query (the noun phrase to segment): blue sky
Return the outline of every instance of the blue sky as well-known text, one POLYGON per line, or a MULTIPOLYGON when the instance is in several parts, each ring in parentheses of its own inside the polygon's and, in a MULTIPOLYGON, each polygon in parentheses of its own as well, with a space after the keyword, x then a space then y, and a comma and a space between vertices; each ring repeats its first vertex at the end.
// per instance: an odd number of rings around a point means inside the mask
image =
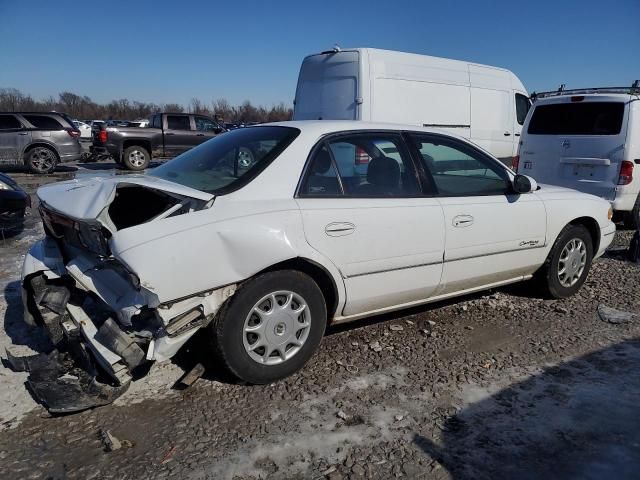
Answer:
POLYGON ((343 47, 377 47, 473 61, 508 68, 518 75, 529 91, 555 88, 562 82, 568 87, 626 85, 640 76, 640 0, 470 1, 395 0, 391 1, 309 0, 127 1, 116 0, 63 2, 27 0, 0 0, 0 87, 15 87, 40 99, 67 90, 104 102, 117 98, 163 103, 168 102, 188 103, 193 96, 207 101, 225 96, 232 104, 248 99, 258 104, 292 103, 299 64, 304 56, 330 48, 336 43, 343 47))

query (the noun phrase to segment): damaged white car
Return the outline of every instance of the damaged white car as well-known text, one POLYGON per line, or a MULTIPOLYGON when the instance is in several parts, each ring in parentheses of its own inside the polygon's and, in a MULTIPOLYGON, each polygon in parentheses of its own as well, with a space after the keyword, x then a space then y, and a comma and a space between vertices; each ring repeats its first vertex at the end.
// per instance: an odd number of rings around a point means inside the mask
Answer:
POLYGON ((144 175, 128 175, 68 181, 44 186, 37 191, 47 238, 33 245, 22 267, 25 321, 45 327, 57 348, 50 354, 22 362, 22 368, 32 370, 31 388, 51 411, 72 411, 111 401, 127 387, 135 371, 147 362, 169 360, 198 330, 209 337, 218 362, 244 382, 263 383, 283 378, 301 368, 318 347, 327 325, 533 278, 552 296, 561 298, 575 293, 584 282, 593 259, 603 253, 616 232, 607 201, 564 188, 537 186, 532 178, 514 174, 490 155, 465 140, 433 130, 407 126, 325 121, 317 122, 288 122, 235 130, 204 143, 144 175), (44 376, 33 373, 46 362, 63 365, 44 376), (73 365, 76 375, 63 375, 73 365))

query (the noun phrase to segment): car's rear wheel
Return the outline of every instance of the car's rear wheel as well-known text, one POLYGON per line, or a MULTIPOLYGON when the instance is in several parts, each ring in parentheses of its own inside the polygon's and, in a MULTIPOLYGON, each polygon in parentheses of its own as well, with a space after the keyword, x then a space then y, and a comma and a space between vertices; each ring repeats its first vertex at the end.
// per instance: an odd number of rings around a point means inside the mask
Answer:
POLYGON ((54 171, 58 161, 57 154, 51 149, 43 146, 39 146, 29 150, 25 155, 25 164, 32 173, 41 174, 46 174, 51 173, 54 171))
POLYGON ((126 168, 130 170, 137 171, 143 170, 147 168, 150 162, 150 155, 148 151, 144 148, 139 146, 130 146, 124 150, 122 162, 126 168))
POLYGON ((231 373, 240 380, 255 384, 269 383, 291 375, 302 367, 314 353, 321 341, 326 325, 326 308, 323 295, 317 284, 306 274, 290 270, 284 270, 262 274, 245 282, 220 310, 211 325, 212 337, 217 356, 231 373))
POLYGON ((582 286, 588 275, 593 257, 593 245, 591 236, 588 230, 583 225, 568 225, 562 231, 558 237, 544 265, 539 273, 539 280, 546 293, 554 298, 566 298, 576 293, 582 286))

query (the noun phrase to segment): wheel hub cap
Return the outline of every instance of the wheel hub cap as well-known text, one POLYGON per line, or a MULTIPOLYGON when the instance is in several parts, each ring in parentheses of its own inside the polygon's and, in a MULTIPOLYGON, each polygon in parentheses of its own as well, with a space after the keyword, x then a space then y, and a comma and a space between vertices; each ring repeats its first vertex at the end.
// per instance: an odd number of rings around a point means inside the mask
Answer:
POLYGON ((570 287, 576 284, 580 279, 584 271, 586 264, 586 247, 583 241, 577 238, 569 240, 562 250, 558 264, 558 278, 561 284, 565 287, 570 287))
POLYGON ((281 363, 293 357, 302 347, 308 338, 310 326, 310 312, 306 301, 299 295, 290 291, 277 291, 263 297, 253 307, 245 319, 243 331, 243 343, 245 350, 254 361, 262 364, 273 365, 281 363))

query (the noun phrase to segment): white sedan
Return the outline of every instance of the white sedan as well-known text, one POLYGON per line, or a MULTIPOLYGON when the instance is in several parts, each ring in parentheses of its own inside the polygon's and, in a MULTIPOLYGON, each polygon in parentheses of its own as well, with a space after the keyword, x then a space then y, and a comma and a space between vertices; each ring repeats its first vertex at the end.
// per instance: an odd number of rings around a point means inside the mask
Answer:
POLYGON ((530 279, 550 297, 561 298, 574 294, 584 283, 593 259, 603 254, 615 234, 609 203, 597 197, 562 188, 536 184, 533 179, 513 173, 485 151, 463 139, 439 131, 417 127, 358 122, 312 121, 279 123, 239 129, 214 138, 143 175, 123 175, 67 181, 41 187, 38 192, 47 237, 33 246, 24 261, 23 280, 26 319, 84 344, 96 362, 120 384, 130 381, 130 371, 145 362, 170 359, 197 330, 208 336, 219 363, 244 382, 263 383, 279 380, 301 368, 320 344, 326 326, 530 279))

